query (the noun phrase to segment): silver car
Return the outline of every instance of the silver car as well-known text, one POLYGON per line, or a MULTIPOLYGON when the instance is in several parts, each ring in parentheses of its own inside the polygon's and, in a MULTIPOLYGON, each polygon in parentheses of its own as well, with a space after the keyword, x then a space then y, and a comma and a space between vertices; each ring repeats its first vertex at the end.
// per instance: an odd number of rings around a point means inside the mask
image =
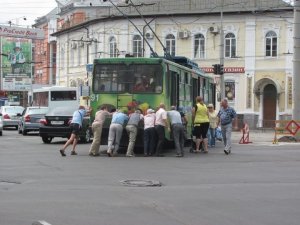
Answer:
POLYGON ((17 130, 18 128, 18 126, 21 115, 24 110, 24 107, 20 106, 1 106, 0 112, 2 115, 3 128, 8 127, 15 127, 17 130))
POLYGON ((26 135, 28 132, 33 131, 39 131, 40 125, 40 119, 44 118, 45 115, 48 111, 48 107, 27 107, 23 112, 19 122, 18 130, 19 134, 21 134, 26 135))

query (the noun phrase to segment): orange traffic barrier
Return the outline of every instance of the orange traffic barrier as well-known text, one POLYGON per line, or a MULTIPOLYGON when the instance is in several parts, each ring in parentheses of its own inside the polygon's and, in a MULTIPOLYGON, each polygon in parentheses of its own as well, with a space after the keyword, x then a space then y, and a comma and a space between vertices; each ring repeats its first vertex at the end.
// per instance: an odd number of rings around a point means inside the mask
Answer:
POLYGON ((249 129, 249 125, 246 123, 244 123, 244 127, 240 130, 242 131, 242 136, 239 142, 239 144, 246 144, 253 143, 250 141, 249 134, 250 130, 249 129))
POLYGON ((295 136, 300 129, 300 120, 277 120, 275 121, 275 125, 274 132, 275 130, 273 144, 277 144, 278 142, 278 136, 290 136, 295 137, 295 136))

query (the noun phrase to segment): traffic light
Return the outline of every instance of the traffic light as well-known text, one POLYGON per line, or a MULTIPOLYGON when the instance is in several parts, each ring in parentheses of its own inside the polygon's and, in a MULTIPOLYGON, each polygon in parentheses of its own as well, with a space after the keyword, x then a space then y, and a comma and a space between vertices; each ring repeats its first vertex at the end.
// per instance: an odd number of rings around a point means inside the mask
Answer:
POLYGON ((219 73, 217 74, 223 75, 224 73, 224 65, 220 64, 222 65, 219 65, 219 73))
POLYGON ((211 65, 213 66, 213 72, 214 74, 218 74, 218 64, 211 65))
POLYGON ((214 74, 223 75, 224 73, 224 66, 220 64, 216 64, 212 65, 213 67, 213 72, 214 74))

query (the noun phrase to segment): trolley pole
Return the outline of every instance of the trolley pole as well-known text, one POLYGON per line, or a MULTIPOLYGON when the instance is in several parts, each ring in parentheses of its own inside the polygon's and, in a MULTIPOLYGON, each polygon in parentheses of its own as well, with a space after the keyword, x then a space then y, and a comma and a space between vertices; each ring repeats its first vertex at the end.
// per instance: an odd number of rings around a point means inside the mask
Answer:
POLYGON ((294 3, 294 44, 293 65, 293 119, 296 120, 300 120, 300 69, 300 0, 295 0, 294 3))

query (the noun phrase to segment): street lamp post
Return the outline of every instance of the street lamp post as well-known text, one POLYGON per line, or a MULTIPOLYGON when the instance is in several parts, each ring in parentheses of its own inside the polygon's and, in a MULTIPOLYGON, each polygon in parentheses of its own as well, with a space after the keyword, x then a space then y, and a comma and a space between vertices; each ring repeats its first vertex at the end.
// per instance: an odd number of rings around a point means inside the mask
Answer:
MULTIPOLYGON (((224 66, 224 37, 223 20, 223 14, 224 0, 222 0, 221 10, 220 21, 221 19, 220 32, 220 65, 223 66, 224 66)), ((221 76, 220 89, 221 99, 224 99, 225 97, 225 85, 224 74, 219 75, 221 76)))
POLYGON ((300 85, 299 87, 300 79, 300 21, 300 0, 295 0, 294 3, 294 44, 293 65, 293 114, 293 119, 296 120, 300 120, 300 85))

